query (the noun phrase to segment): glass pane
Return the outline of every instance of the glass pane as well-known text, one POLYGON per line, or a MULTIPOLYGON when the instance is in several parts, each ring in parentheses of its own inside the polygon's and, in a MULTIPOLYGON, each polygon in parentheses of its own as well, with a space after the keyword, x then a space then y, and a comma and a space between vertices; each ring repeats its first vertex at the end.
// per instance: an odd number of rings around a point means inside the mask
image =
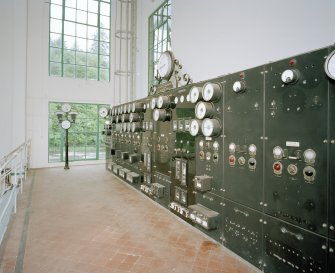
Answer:
POLYGON ((50 2, 54 4, 57 4, 62 5, 62 3, 63 5, 62 0, 51 0, 50 2))
POLYGON ((57 47, 61 48, 62 46, 62 35, 60 34, 50 33, 50 46, 53 47, 57 47))
POLYGON ((86 11, 87 9, 87 0, 82 0, 78 1, 77 5, 77 9, 84 10, 86 11))
POLYGON ((73 65, 68 64, 64 64, 64 72, 63 70, 64 77, 74 78, 75 74, 75 66, 73 65))
POLYGON ((65 20, 71 21, 75 22, 76 20, 76 10, 71 8, 66 7, 65 10, 65 20))
POLYGON ((107 43, 101 42, 100 45, 100 54, 107 55, 109 55, 109 43, 107 43))
POLYGON ((86 39, 80 38, 76 38, 76 48, 77 50, 86 52, 86 39))
POLYGON ((88 0, 88 11, 91 12, 98 13, 98 2, 94 0, 88 0))
POLYGON ((65 21, 64 24, 64 34, 67 35, 75 36, 75 23, 65 21))
POLYGON ((76 25, 77 27, 77 35, 78 37, 87 38, 87 26, 82 24, 78 24, 76 25))
POLYGON ((104 69, 100 68, 100 80, 103 81, 109 81, 109 69, 104 69))
POLYGON ((60 20, 54 19, 50 19, 50 32, 58 33, 62 33, 62 21, 60 20))
POLYGON ((65 6, 76 8, 76 0, 65 0, 65 6))
POLYGON ((100 16, 100 27, 108 29, 110 29, 110 18, 105 16, 100 16))
POLYGON ((63 62, 66 63, 75 64, 75 51, 69 50, 64 50, 63 62))
POLYGON ((98 55, 96 54, 92 54, 88 53, 87 56, 87 66, 91 66, 96 67, 98 66, 98 55))
POLYGON ((76 66, 76 78, 85 79, 86 79, 86 67, 82 66, 76 66))
POLYGON ((87 67, 87 79, 92 80, 97 80, 98 78, 98 68, 91 67, 87 67))
POLYGON ((62 50, 58 48, 50 48, 50 61, 61 62, 62 60, 62 50))
POLYGON ((110 31, 108 30, 101 29, 100 32, 100 37, 101 41, 109 42, 110 40, 110 31))
POLYGON ((52 5, 51 3, 50 10, 50 17, 53 18, 62 19, 62 6, 56 5, 52 5))
POLYGON ((75 37, 69 36, 64 36, 64 48, 69 49, 73 49, 74 51, 75 47, 75 37))
POLYGON ((77 10, 77 22, 80 23, 87 24, 87 12, 83 11, 77 10))
POLYGON ((98 53, 98 48, 99 44, 98 41, 92 40, 88 40, 87 43, 87 48, 88 52, 93 53, 98 53))
POLYGON ((109 68, 109 56, 100 55, 100 67, 109 68))
POLYGON ((100 5, 100 14, 103 15, 109 16, 110 14, 110 4, 101 2, 100 5))
POLYGON ((76 52, 76 63, 80 65, 86 65, 86 53, 80 52, 76 52))
POLYGON ((91 39, 98 40, 98 28, 96 27, 88 26, 88 38, 91 39))
POLYGON ((61 65, 60 63, 56 63, 50 62, 50 76, 61 76, 61 65))
POLYGON ((90 13, 89 11, 88 16, 88 24, 90 25, 97 26, 98 22, 98 15, 94 13, 90 13))

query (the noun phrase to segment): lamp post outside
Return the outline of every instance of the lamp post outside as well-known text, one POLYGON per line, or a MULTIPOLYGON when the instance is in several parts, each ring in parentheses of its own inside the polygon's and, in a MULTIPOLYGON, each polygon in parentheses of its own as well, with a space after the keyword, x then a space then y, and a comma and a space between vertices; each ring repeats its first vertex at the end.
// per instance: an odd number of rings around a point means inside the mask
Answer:
POLYGON ((71 126, 72 123, 75 123, 76 118, 78 114, 77 112, 70 112, 71 108, 70 104, 64 103, 61 108, 62 108, 62 111, 59 111, 54 114, 57 116, 58 121, 61 126, 65 131, 65 164, 64 168, 65 170, 70 169, 69 166, 68 147, 69 149, 68 136, 68 131, 71 126))

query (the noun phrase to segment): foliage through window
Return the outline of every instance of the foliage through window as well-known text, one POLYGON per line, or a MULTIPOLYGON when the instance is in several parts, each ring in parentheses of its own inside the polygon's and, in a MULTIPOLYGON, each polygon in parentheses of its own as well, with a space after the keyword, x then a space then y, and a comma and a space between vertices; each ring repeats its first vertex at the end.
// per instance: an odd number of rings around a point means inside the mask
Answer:
POLYGON ((157 71, 157 65, 160 55, 167 50, 171 50, 171 0, 167 0, 157 9, 150 15, 149 20, 149 38, 148 67, 148 79, 149 89, 154 84, 156 84, 155 78, 157 71))
MULTIPOLYGON (((69 160, 73 161, 88 160, 94 160, 105 159, 105 147, 101 133, 104 126, 104 120, 99 115, 99 109, 102 107, 109 107, 108 105, 94 104, 88 104, 70 103, 71 107, 71 111, 76 111, 78 114, 76 121, 69 130, 69 160)), ((61 111, 62 102, 49 102, 49 143, 48 147, 49 151, 49 162, 61 162, 65 160, 65 145, 64 141, 65 131, 61 127, 55 114, 56 111, 61 111)))
POLYGON ((105 81, 110 81, 110 12, 111 14, 110 0, 50 0, 50 9, 49 56, 49 75, 63 77, 105 81))

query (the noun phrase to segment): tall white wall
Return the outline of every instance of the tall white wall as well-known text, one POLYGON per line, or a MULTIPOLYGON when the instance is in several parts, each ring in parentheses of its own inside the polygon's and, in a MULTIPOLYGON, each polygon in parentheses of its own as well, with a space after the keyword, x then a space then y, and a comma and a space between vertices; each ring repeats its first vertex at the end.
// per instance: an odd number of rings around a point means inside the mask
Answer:
POLYGON ((110 83, 93 81, 55 77, 49 77, 48 72, 49 18, 49 6, 48 1, 41 1, 29 0, 28 5, 28 51, 27 92, 27 136, 32 140, 31 167, 44 167, 56 165, 48 163, 48 102, 52 101, 94 103, 108 103, 112 104, 119 99, 114 96, 113 87, 113 65, 111 62, 111 79, 110 83))
POLYGON ((0 31, 1 35, 0 50, 0 131, 0 159, 25 141, 25 110, 26 88, 26 49, 27 9, 27 0, 16 0, 10 1, 0 0, 0 31))
MULTIPOLYGON (((334 14, 335 6, 335 0, 324 0, 320 1, 310 0, 283 0, 279 1, 259 0, 252 1, 248 0, 237 1, 233 0, 172 0, 172 49, 175 55, 181 62, 185 71, 189 74, 194 81, 200 81, 252 67, 329 45, 335 42, 335 18, 334 14)), ((139 57, 141 65, 137 91, 140 97, 146 95, 147 83, 148 17, 162 1, 141 0, 142 6, 140 23, 138 24, 141 28, 138 34, 142 37, 139 57)))

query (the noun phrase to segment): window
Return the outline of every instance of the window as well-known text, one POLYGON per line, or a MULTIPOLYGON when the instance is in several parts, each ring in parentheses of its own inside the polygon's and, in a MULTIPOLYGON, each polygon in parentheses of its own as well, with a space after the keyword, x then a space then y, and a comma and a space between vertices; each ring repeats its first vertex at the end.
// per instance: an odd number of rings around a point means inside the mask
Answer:
MULTIPOLYGON (((99 117, 99 109, 102 107, 109 107, 108 105, 94 104, 88 104, 70 103, 71 107, 71 111, 76 111, 78 114, 76 121, 69 130, 69 160, 73 161, 88 160, 94 160, 105 159, 105 147, 101 133, 103 129, 105 120, 99 117)), ((49 162, 61 162, 65 160, 65 147, 64 138, 65 132, 61 127, 55 114, 56 111, 61 111, 62 102, 49 102, 49 143, 48 147, 49 153, 49 162)))
POLYGON ((49 49, 49 75, 54 76, 83 79, 105 81, 110 81, 110 12, 111 14, 110 0, 50 0, 49 49))
POLYGON ((149 47, 148 62, 149 66, 148 77, 149 90, 152 85, 156 83, 155 78, 157 71, 157 63, 160 56, 163 52, 167 50, 171 50, 171 0, 166 0, 149 18, 149 47))

